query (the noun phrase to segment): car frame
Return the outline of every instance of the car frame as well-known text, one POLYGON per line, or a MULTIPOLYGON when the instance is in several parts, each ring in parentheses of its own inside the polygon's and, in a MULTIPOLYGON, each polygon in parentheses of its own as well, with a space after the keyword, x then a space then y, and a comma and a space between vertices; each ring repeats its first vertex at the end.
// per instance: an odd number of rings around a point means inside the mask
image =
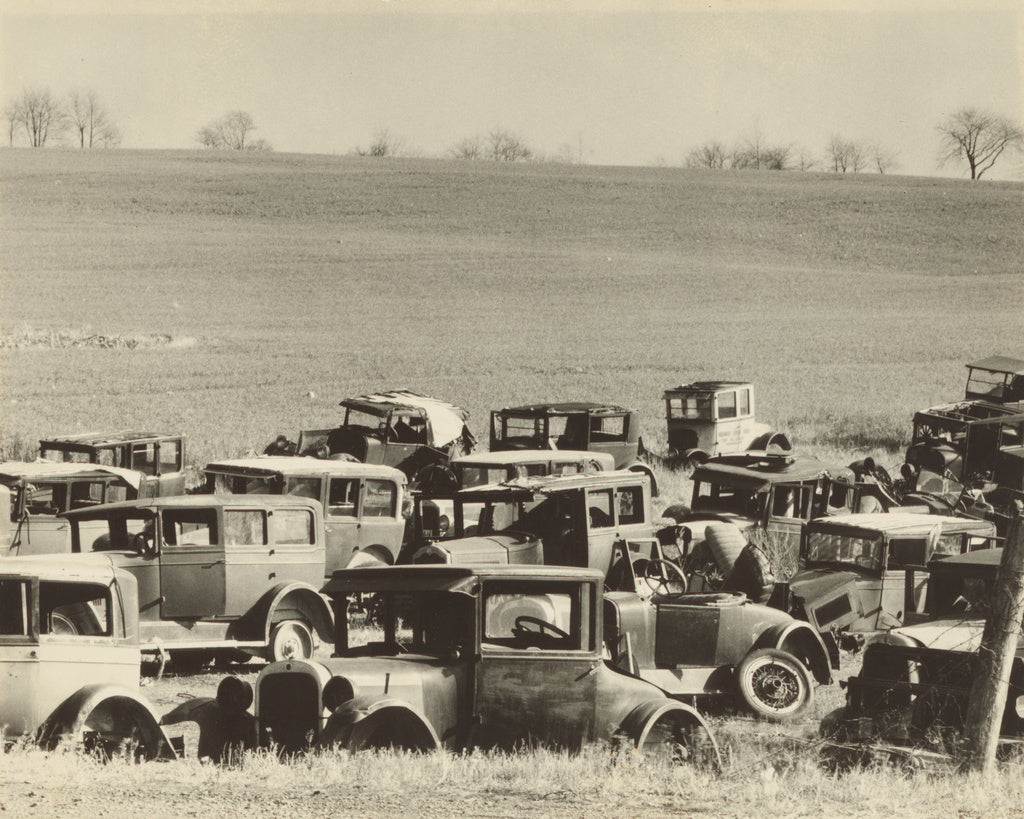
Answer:
POLYGON ((185 461, 185 437, 180 434, 123 430, 125 431, 89 433, 51 437, 39 441, 41 458, 48 460, 108 465, 138 471, 145 476, 139 488, 139 497, 147 497, 183 494, 186 488, 185 461))
POLYGON ((253 458, 228 459, 209 463, 203 470, 206 482, 200 491, 229 494, 277 494, 318 499, 324 511, 325 577, 329 577, 335 570, 365 563, 395 564, 402 547, 411 501, 408 495, 407 478, 400 470, 380 464, 367 464, 342 460, 326 460, 304 456, 283 457, 260 456, 253 458))
POLYGON ((144 476, 137 471, 98 464, 69 463, 38 460, 34 462, 0 462, 0 509, 10 509, 9 515, 0 515, 0 556, 43 554, 71 551, 70 525, 60 515, 66 511, 137 498, 144 476))
POLYGON ((558 403, 535 403, 491 411, 489 448, 492 452, 523 449, 553 449, 584 450, 609 453, 615 458, 615 469, 628 469, 645 473, 651 480, 652 491, 656 497, 658 491, 656 478, 650 466, 639 457, 641 449, 639 415, 637 411, 614 405, 594 402, 562 402, 558 403))
POLYGON ((732 454, 747 450, 770 431, 770 425, 756 421, 753 383, 743 381, 713 380, 693 382, 665 390, 662 397, 665 403, 669 462, 674 463, 696 464, 721 455, 732 454))
POLYGON ((266 744, 285 754, 324 745, 356 750, 389 746, 418 751, 500 748, 509 750, 536 745, 578 749, 587 743, 619 741, 634 747, 718 766, 719 754, 709 725, 693 707, 672 698, 656 686, 611 666, 604 658, 600 609, 602 575, 592 570, 550 567, 399 566, 338 571, 324 589, 334 602, 338 626, 334 655, 327 660, 274 663, 261 670, 255 686, 255 717, 266 744), (350 600, 368 595, 381 599, 382 641, 353 646, 346 616, 350 600), (412 633, 404 636, 399 630, 400 616, 412 633))
POLYGON ((139 692, 140 656, 136 578, 99 555, 69 562, 64 556, 51 556, 15 557, 0 562, 0 674, 4 681, 0 691, 0 724, 5 744, 32 740, 50 750, 65 742, 95 750, 105 758, 124 753, 136 758, 171 759, 177 757, 151 706, 139 692))
POLYGON ((281 455, 309 455, 322 458, 347 458, 366 463, 383 464, 400 469, 411 479, 423 468, 446 463, 452 458, 472 451, 476 440, 466 425, 469 414, 466 410, 444 401, 407 390, 397 390, 346 398, 339 403, 346 410, 340 425, 330 428, 300 430, 297 443, 292 444, 281 436, 265 450, 264 454, 281 455))
MULTIPOLYGON (((318 500, 276 495, 191 495, 124 502, 65 513, 72 526, 72 548, 76 553, 101 552, 111 563, 135 575, 138 586, 139 623, 142 651, 164 660, 166 651, 180 667, 196 667, 218 656, 227 659, 253 655, 273 660, 313 654, 318 639, 329 640, 333 629, 332 609, 318 591, 323 582, 325 554, 322 509, 318 500), (104 522, 106 533, 94 538, 95 522, 104 522)), ((67 556, 69 562, 93 557, 87 553, 67 556)))

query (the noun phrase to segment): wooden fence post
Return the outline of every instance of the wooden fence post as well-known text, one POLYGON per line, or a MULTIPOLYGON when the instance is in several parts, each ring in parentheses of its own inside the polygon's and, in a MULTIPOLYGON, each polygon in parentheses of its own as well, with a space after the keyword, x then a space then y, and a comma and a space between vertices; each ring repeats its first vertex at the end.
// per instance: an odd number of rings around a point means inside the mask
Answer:
POLYGON ((965 767, 988 775, 994 768, 997 744, 1004 710, 1006 706, 1010 674, 1021 631, 1024 614, 1024 515, 1019 514, 1011 523, 997 576, 992 600, 993 606, 986 622, 979 654, 979 660, 972 683, 965 725, 965 767))

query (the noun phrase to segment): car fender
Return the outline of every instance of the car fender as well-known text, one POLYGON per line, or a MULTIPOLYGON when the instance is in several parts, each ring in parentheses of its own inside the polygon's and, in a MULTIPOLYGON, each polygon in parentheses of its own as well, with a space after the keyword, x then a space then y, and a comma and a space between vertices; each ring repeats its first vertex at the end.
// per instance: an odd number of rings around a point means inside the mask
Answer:
POLYGON ((824 685, 831 683, 831 664, 828 651, 820 634, 808 623, 795 620, 791 622, 776 624, 761 634, 750 651, 766 648, 772 648, 786 651, 798 658, 809 668, 818 683, 824 685))
POLYGON ((307 620, 319 638, 326 642, 332 642, 334 635, 334 616, 329 600, 310 585, 299 580, 280 584, 267 591, 251 609, 233 625, 232 636, 241 640, 261 640, 269 644, 272 628, 278 622, 289 619, 307 620))
POLYGON ((650 481, 651 493, 651 497, 658 497, 658 487, 656 477, 651 467, 646 463, 638 459, 623 466, 622 469, 634 472, 638 472, 647 475, 650 481))
POLYGON ((710 743, 712 762, 715 767, 721 767, 721 758, 719 748, 709 725, 701 714, 689 704, 667 698, 647 700, 633 708, 621 723, 616 734, 627 737, 634 747, 641 748, 645 743, 651 730, 666 714, 674 714, 684 724, 694 726, 704 731, 710 743))
POLYGON ((147 757, 153 759, 176 759, 176 755, 166 735, 160 725, 159 719, 148 702, 136 693, 122 686, 106 684, 96 684, 83 687, 62 702, 39 727, 36 737, 38 743, 47 750, 52 750, 65 739, 76 741, 82 738, 88 719, 97 709, 104 708, 114 715, 127 717, 139 731, 137 738, 147 757))
POLYGON ((328 720, 323 733, 322 742, 326 745, 340 745, 351 751, 361 750, 365 748, 392 745, 410 750, 430 751, 442 748, 440 739, 427 717, 407 703, 391 697, 381 697, 374 695, 364 695, 348 700, 336 708, 328 720))

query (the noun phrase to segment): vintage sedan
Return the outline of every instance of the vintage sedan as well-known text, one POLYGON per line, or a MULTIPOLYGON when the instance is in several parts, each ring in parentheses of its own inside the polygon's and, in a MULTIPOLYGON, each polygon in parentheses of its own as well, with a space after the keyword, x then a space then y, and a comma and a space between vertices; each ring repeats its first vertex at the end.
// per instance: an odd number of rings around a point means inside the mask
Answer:
POLYGON ((140 658, 137 584, 131 573, 114 567, 109 559, 98 555, 72 560, 63 555, 15 557, 0 562, 0 723, 6 744, 28 737, 50 749, 65 741, 84 746, 106 756, 126 753, 134 757, 174 759, 175 754, 148 702, 139 693, 140 658))
POLYGON ((321 661, 297 660, 271 664, 258 675, 255 693, 255 716, 266 741, 285 753, 326 745, 351 749, 397 747, 417 750, 521 747, 535 744, 576 749, 589 742, 614 740, 681 760, 717 765, 719 752, 707 723, 693 707, 670 697, 663 690, 611 665, 603 657, 600 572, 553 567, 510 567, 409 566, 338 571, 324 589, 333 600, 339 626, 332 658, 321 661), (349 627, 346 614, 355 595, 376 594, 381 601, 381 629, 349 627))

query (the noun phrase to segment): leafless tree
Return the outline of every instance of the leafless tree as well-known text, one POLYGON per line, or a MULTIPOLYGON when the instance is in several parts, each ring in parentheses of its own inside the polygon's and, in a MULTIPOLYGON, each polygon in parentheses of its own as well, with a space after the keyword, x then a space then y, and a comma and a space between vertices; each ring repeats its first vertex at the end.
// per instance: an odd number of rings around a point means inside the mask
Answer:
POLYGON ((964 107, 950 115, 937 127, 941 138, 941 150, 940 164, 967 161, 971 180, 980 179, 985 172, 989 170, 1007 149, 1020 151, 1024 142, 1024 133, 1018 124, 1006 117, 974 108, 964 107))
POLYGON ((404 140, 391 132, 387 127, 377 127, 373 139, 367 149, 356 148, 358 154, 363 156, 380 157, 397 156, 404 152, 404 140))
POLYGON ((797 170, 806 172, 814 170, 817 166, 817 160, 802 147, 795 150, 794 162, 794 166, 797 170))
POLYGON ((759 130, 752 135, 744 139, 730 154, 730 167, 739 170, 786 170, 789 166, 789 156, 791 149, 787 146, 771 146, 766 144, 762 135, 759 130))
POLYGON ((467 160, 477 160, 483 157, 484 148, 482 137, 478 135, 474 135, 463 139, 449 149, 448 153, 453 158, 467 160))
POLYGON ((66 120, 66 114, 58 99, 47 89, 25 89, 16 104, 31 147, 44 147, 50 138, 59 136, 63 130, 66 120))
POLYGON ((844 139, 835 134, 830 140, 827 150, 827 154, 833 171, 837 173, 860 173, 864 168, 867 160, 868 152, 864 146, 854 141, 844 139))
POLYGON ((3 116, 7 125, 9 146, 13 146, 15 133, 18 127, 23 121, 23 115, 18 101, 9 103, 4 109, 3 116))
POLYGON ((873 164, 879 174, 883 175, 889 170, 897 166, 896 158, 897 160, 898 153, 883 147, 877 144, 873 144, 869 150, 871 164, 873 164))
POLYGON ((725 167, 727 154, 725 147, 721 142, 711 141, 692 149, 686 157, 685 164, 687 168, 706 168, 720 170, 725 167))
POLYGON ((516 134, 499 127, 494 129, 488 134, 486 148, 486 156, 495 161, 524 161, 530 159, 534 153, 516 134))
POLYGON ((249 137, 252 131, 257 130, 253 117, 248 113, 241 110, 229 112, 223 117, 203 127, 197 132, 196 139, 203 147, 214 149, 239 150, 269 150, 271 146, 263 140, 249 142, 249 137))
POLYGON ((120 143, 120 132, 111 120, 109 113, 101 103, 95 91, 90 90, 84 92, 76 91, 69 94, 68 109, 69 122, 77 133, 80 148, 107 147, 114 147, 120 143))

